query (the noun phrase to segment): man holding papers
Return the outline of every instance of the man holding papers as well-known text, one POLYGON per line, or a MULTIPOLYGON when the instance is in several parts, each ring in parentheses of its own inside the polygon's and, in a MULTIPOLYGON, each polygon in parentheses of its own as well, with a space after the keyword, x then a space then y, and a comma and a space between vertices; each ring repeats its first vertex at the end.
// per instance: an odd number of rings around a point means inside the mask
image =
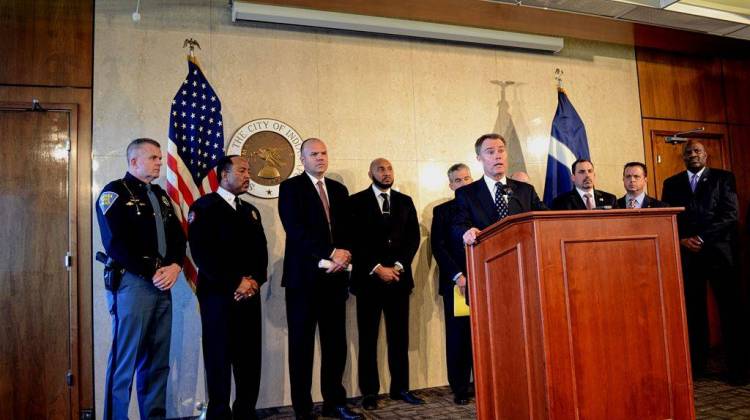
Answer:
MULTIPOLYGON (((465 255, 462 242, 451 239, 450 230, 450 224, 455 210, 456 200, 452 199, 435 207, 433 211, 433 217, 431 231, 431 243, 432 251, 439 268, 439 293, 443 298, 445 318, 446 348, 446 356, 448 381, 454 396, 454 403, 461 405, 469 404, 470 388, 470 382, 472 367, 472 352, 469 316, 455 316, 454 309, 454 288, 459 290, 459 298, 466 293, 466 278, 462 268, 465 260, 465 255)), ((462 163, 451 165, 448 171, 449 187, 453 191, 464 185, 470 184, 472 179, 469 167, 462 163)))
POLYGON ((292 403, 297 419, 315 418, 311 393, 313 360, 316 327, 319 326, 321 349, 321 391, 324 399, 323 416, 345 419, 361 419, 360 415, 351 411, 346 405, 346 394, 342 381, 347 356, 346 337, 346 301, 348 297, 348 275, 346 271, 352 255, 346 248, 345 231, 347 187, 324 176, 328 168, 328 158, 326 144, 321 139, 309 138, 301 144, 301 161, 304 167, 303 173, 283 181, 280 185, 278 209, 286 235, 285 253, 282 282, 285 292, 288 333, 289 365, 292 403))

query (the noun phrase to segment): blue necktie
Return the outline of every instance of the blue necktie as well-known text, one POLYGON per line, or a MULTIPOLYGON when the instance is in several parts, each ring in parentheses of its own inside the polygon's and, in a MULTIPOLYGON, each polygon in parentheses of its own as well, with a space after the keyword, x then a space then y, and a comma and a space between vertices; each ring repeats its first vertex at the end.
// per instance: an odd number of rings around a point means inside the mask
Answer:
POLYGON ((498 220, 501 220, 509 215, 509 210, 506 202, 504 198, 501 193, 505 186, 500 182, 496 182, 495 187, 495 196, 494 200, 495 202, 495 208, 498 214, 498 220))
POLYGON ((157 244, 158 252, 163 259, 166 254, 166 238, 163 218, 159 201, 152 189, 150 184, 146 184, 147 194, 154 211, 157 240, 157 244))
POLYGON ((698 174, 692 174, 690 181, 691 190, 694 192, 695 192, 699 178, 698 174))

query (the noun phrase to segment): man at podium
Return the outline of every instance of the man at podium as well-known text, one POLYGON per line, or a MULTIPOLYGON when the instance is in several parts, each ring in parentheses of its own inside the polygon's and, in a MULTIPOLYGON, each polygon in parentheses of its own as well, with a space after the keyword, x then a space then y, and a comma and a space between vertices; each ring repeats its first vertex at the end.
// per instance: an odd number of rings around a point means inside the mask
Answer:
POLYGON ((475 143, 475 151, 477 155, 477 159, 482 165, 484 174, 482 178, 456 191, 456 213, 453 218, 452 235, 467 245, 474 243, 479 232, 494 223, 510 215, 536 210, 548 210, 539 198, 533 186, 529 184, 512 180, 506 177, 508 156, 505 139, 501 135, 493 133, 480 136, 475 143))

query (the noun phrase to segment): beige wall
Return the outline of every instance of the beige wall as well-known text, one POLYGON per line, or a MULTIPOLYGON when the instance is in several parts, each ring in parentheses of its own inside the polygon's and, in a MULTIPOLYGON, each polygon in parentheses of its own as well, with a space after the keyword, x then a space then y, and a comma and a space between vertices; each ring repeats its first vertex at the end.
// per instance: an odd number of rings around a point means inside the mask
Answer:
MULTIPOLYGON (((372 158, 383 155, 394 163, 397 187, 414 198, 422 228, 423 243, 415 263, 416 287, 411 300, 410 355, 412 388, 446 385, 442 307, 436 291, 435 268, 428 242, 432 208, 450 195, 444 171, 457 160, 471 164, 475 177, 481 175, 471 146, 478 136, 491 130, 506 134, 516 145, 511 147, 514 170, 524 163, 540 196, 543 191, 550 126, 556 107, 555 68, 564 69, 566 89, 587 127, 592 158, 599 174, 598 187, 621 195, 621 165, 628 160, 643 160, 636 68, 633 48, 567 39, 563 52, 553 56, 461 45, 246 23, 232 23, 225 0, 206 3, 199 1, 143 2, 141 23, 131 22, 132 4, 111 0, 96 2, 94 84, 94 198, 106 182, 125 173, 124 147, 131 138, 150 135, 166 145, 169 104, 185 75, 186 65, 182 44, 186 37, 195 37, 204 49, 197 52, 204 71, 222 101, 226 138, 248 120, 265 117, 279 119, 294 127, 304 137, 315 136, 327 140, 331 158, 330 173, 355 192, 368 186, 367 165, 372 158), (504 90, 492 81, 513 81, 504 90)), ((261 211, 269 242, 270 280, 263 290, 264 352, 260 407, 289 404, 283 289, 279 286, 284 236, 277 214, 276 200, 251 200, 261 211)), ((193 415, 193 404, 204 397, 197 304, 188 287, 181 281, 174 291, 174 320, 168 417, 193 415)), ((101 409, 104 372, 110 337, 109 321, 99 269, 94 278, 97 407, 101 409)), ((356 328, 353 297, 348 306, 349 363, 344 379, 350 395, 358 394, 356 375, 356 328)), ((381 376, 388 377, 381 345, 381 376)), ((95 226, 94 249, 102 246, 95 226)), ((314 385, 314 399, 320 399, 318 385, 314 385)))

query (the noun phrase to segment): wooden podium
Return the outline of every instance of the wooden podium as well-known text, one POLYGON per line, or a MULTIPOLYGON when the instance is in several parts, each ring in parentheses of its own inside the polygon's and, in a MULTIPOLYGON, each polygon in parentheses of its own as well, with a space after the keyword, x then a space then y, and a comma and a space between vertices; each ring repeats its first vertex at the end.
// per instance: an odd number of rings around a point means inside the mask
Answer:
POLYGON ((694 419, 694 409, 678 239, 675 216, 681 208, 626 210, 534 212, 512 216, 485 229, 474 246, 467 248, 467 254, 477 408, 478 419, 694 419))

